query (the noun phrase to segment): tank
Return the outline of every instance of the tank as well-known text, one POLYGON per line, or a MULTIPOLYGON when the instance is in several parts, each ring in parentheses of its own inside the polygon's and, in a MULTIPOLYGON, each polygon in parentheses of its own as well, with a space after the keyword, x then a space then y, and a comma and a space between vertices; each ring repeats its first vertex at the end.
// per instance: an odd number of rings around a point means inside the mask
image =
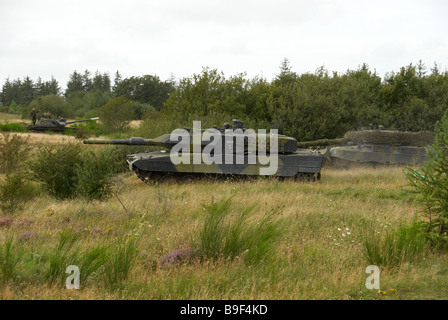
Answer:
POLYGON ((233 120, 234 124, 232 130, 217 127, 207 130, 201 130, 200 145, 198 142, 196 149, 193 143, 195 139, 194 130, 184 128, 190 139, 182 143, 180 138, 174 141, 170 140, 171 134, 165 134, 152 139, 145 139, 140 137, 118 140, 101 139, 91 140, 83 140, 84 144, 102 144, 162 147, 167 150, 140 153, 128 155, 126 160, 130 170, 134 172, 143 181, 149 184, 175 180, 187 182, 203 178, 216 180, 237 179, 248 179, 263 176, 273 176, 281 180, 312 181, 319 180, 324 162, 324 156, 316 152, 297 148, 297 139, 278 134, 277 147, 278 153, 276 171, 268 173, 271 163, 267 164, 265 156, 269 157, 272 148, 270 141, 271 134, 258 134, 248 137, 241 121, 233 120), (210 148, 213 140, 209 132, 218 132, 221 136, 222 152, 218 152, 206 154, 202 152, 210 148), (169 152, 181 145, 189 148, 189 152, 177 153, 190 161, 177 164, 173 162, 169 152), (258 144, 260 141, 265 142, 265 148, 252 149, 250 142, 258 144), (226 153, 226 149, 233 151, 226 153), (258 141, 249 141, 253 138, 258 141))
POLYGON ((26 128, 31 131, 40 132, 52 131, 53 132, 64 132, 68 130, 77 130, 77 128, 67 127, 67 125, 75 123, 99 120, 99 117, 92 118, 88 119, 69 121, 68 122, 65 118, 53 119, 41 117, 36 123, 35 125, 30 125, 26 128))
POLYGON ((427 148, 434 143, 435 133, 426 131, 414 132, 375 129, 377 130, 370 130, 348 131, 343 138, 333 139, 324 139, 298 143, 298 147, 311 148, 316 148, 320 153, 324 154, 328 165, 335 167, 349 167, 353 165, 373 166, 382 165, 422 165, 427 158, 427 148))

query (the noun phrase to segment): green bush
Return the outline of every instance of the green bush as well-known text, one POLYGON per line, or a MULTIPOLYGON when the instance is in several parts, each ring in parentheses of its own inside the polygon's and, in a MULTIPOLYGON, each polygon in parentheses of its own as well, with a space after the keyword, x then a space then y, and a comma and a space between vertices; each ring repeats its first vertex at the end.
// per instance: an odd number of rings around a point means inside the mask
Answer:
POLYGON ((105 131, 113 133, 120 132, 124 130, 129 124, 133 119, 133 113, 132 102, 126 99, 121 97, 117 97, 110 100, 103 106, 98 110, 98 113, 102 123, 105 131))
POLYGON ((97 152, 87 151, 83 152, 81 162, 76 167, 77 184, 76 189, 76 194, 81 197, 88 200, 95 200, 93 199, 101 200, 106 199, 111 193, 112 189, 112 178, 115 174, 117 170, 116 168, 117 164, 112 157, 114 156, 107 149, 97 152))
POLYGON ((53 196, 60 199, 73 198, 76 193, 78 178, 76 174, 77 166, 82 163, 81 154, 81 146, 74 144, 69 144, 63 147, 44 147, 39 150, 36 159, 30 163, 30 170, 31 168, 33 178, 37 181, 42 183, 46 191, 53 196))
POLYGON ((22 209, 25 204, 39 194, 39 190, 31 183, 27 179, 26 175, 23 173, 14 173, 16 174, 7 175, 4 183, 0 185, 0 207, 1 211, 5 214, 12 214, 17 211, 22 209))
POLYGON ((81 146, 76 144, 70 144, 63 147, 45 147, 39 150, 38 154, 35 160, 29 164, 34 180, 41 182, 48 193, 57 198, 62 199, 80 197, 89 200, 104 200, 111 194, 112 178, 118 171, 118 160, 113 152, 108 148, 97 151, 83 150, 81 146))
POLYGON ((22 124, 18 123, 10 123, 8 124, 0 124, 0 131, 5 132, 25 132, 26 130, 26 129, 22 124))
POLYGON ((12 134, 7 132, 0 132, 0 173, 5 173, 7 174, 13 172, 21 167, 21 166, 28 157, 30 151, 30 147, 28 143, 28 138, 23 138, 16 134, 12 134))

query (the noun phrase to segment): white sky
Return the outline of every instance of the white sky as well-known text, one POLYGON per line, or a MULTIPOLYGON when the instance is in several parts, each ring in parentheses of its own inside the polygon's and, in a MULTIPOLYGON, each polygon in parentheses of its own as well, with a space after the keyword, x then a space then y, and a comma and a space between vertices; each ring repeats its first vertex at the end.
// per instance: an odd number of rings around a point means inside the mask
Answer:
POLYGON ((138 76, 146 74, 156 75, 166 81, 172 74, 177 79, 200 73, 205 66, 223 71, 226 77, 245 71, 249 79, 259 75, 270 81, 278 73, 281 60, 288 58, 294 71, 300 73, 313 72, 323 64, 328 71, 344 72, 348 69, 355 69, 365 62, 382 77, 385 73, 422 60, 429 69, 436 63, 445 70, 448 63, 448 1, 442 0, 313 0, 282 0, 270 1, 260 0, 186 1, 176 0, 132 1, 98 0, 0 0, 0 86, 8 78, 13 79, 29 76, 35 81, 39 76, 45 81, 54 76, 64 90, 69 76, 73 71, 108 72, 113 80, 115 71, 119 70, 123 77, 138 76))

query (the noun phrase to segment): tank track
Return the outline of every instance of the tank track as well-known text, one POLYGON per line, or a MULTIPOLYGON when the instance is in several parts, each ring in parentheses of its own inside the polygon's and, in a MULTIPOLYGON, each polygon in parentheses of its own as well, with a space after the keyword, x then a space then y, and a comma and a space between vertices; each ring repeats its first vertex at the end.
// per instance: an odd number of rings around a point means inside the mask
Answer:
MULTIPOLYGON (((230 182, 237 181, 255 181, 259 179, 267 179, 261 176, 237 175, 206 173, 202 174, 174 172, 151 172, 140 170, 134 167, 134 171, 138 178, 148 185, 163 184, 186 183, 192 183, 198 181, 226 181, 230 182)), ((266 177, 282 181, 313 182, 321 179, 321 173, 299 173, 293 177, 266 177)))

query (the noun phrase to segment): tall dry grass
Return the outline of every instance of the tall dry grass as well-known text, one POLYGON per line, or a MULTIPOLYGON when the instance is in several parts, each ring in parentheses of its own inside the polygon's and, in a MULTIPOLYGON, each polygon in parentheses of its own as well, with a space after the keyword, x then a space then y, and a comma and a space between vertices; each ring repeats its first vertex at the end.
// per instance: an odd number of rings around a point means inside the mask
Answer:
MULTIPOLYGON (((183 184, 147 186, 130 173, 121 174, 114 187, 114 196, 103 202, 74 200, 57 201, 46 195, 42 195, 13 217, 14 221, 9 227, 0 227, 0 242, 4 245, 12 235, 27 258, 19 261, 3 287, 4 296, 17 299, 347 299, 427 299, 448 297, 445 275, 448 271, 447 254, 425 250, 420 259, 407 258, 394 265, 381 264, 381 290, 394 289, 393 293, 380 295, 364 286, 367 276, 364 269, 373 262, 366 257, 364 240, 367 234, 384 240, 388 231, 397 230, 402 224, 411 224, 418 212, 401 168, 339 170, 324 168, 321 181, 313 183, 282 182, 269 179, 250 182, 202 182, 183 184), (237 222, 239 214, 249 209, 245 223, 258 223, 270 212, 275 212, 272 222, 282 221, 282 235, 273 241, 273 250, 266 252, 272 257, 257 264, 248 263, 240 253, 229 260, 224 254, 213 258, 197 259, 191 254, 192 244, 201 243, 201 233, 210 211, 206 211, 212 200, 217 202, 230 197, 231 201, 226 218, 237 222), (62 284, 36 280, 49 268, 48 256, 59 241, 59 234, 71 230, 79 235, 78 252, 88 252, 88 248, 107 246, 112 249, 129 236, 137 239, 129 268, 123 268, 127 276, 116 281, 112 275, 107 282, 100 276, 105 270, 107 263, 81 282, 81 290, 67 290, 62 284), (177 263, 162 263, 167 257, 174 258, 177 263)), ((116 260, 128 261, 123 257, 116 260)))

